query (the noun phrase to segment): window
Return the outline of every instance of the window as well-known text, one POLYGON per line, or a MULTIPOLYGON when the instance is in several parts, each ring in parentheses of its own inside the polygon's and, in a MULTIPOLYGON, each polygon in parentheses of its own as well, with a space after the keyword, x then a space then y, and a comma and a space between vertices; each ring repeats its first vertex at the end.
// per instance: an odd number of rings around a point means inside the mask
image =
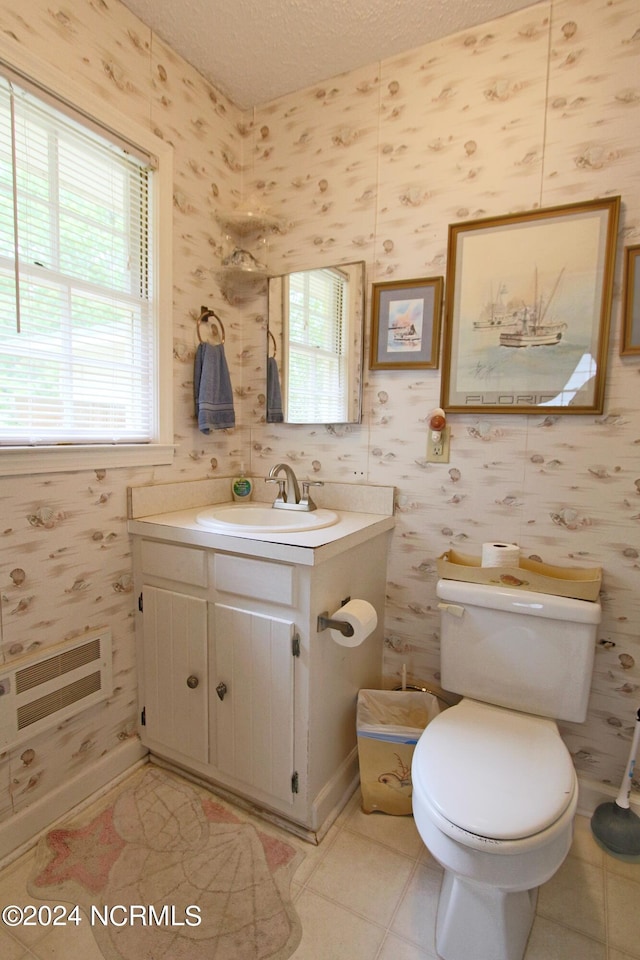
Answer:
POLYGON ((336 268, 297 272, 288 276, 288 334, 284 341, 288 343, 287 422, 309 422, 332 423, 344 422, 347 418, 348 383, 346 310, 348 277, 336 268))
MULTIPOLYGON (((11 78, 0 76, 0 470, 5 453, 59 445, 92 449, 92 464, 98 448, 167 444, 168 439, 159 386, 162 358, 157 272, 159 255, 157 159, 57 101, 11 78)), ((122 460, 110 455, 109 463, 135 463, 129 455, 122 460)), ((156 453, 151 462, 167 462, 166 455, 156 453)))

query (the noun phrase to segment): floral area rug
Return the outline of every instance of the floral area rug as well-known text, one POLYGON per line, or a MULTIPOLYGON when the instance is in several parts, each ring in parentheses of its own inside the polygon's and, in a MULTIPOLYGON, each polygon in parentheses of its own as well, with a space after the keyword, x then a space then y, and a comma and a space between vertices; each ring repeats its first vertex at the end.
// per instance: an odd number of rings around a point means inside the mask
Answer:
POLYGON ((301 925, 290 899, 290 880, 304 855, 297 847, 278 838, 262 824, 247 817, 207 791, 152 765, 147 765, 67 826, 51 830, 37 845, 35 867, 28 885, 29 894, 47 902, 78 904, 105 960, 286 960, 295 950, 301 939, 301 925))

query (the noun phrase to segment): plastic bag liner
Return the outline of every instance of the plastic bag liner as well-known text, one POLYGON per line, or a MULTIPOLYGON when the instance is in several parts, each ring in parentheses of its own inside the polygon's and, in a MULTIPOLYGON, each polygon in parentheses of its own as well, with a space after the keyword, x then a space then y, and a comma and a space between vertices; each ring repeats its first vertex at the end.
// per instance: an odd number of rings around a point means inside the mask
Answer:
POLYGON ((427 725, 440 711, 440 703, 434 694, 423 691, 399 691, 361 690, 358 696, 357 715, 356 719, 362 803, 364 813, 379 812, 395 815, 408 815, 412 813, 412 794, 411 765, 415 745, 427 725))
POLYGON ((440 711, 438 699, 432 694, 425 691, 400 691, 360 690, 358 697, 356 726, 358 736, 400 743, 416 744, 421 734, 427 725, 440 711))

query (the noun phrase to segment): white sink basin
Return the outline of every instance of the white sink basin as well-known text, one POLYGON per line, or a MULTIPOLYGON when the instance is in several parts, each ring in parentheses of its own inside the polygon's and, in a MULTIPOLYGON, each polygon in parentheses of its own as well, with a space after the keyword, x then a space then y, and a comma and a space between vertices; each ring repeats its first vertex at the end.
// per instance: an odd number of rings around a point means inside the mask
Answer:
POLYGON ((275 508, 269 506, 249 504, 226 504, 212 507, 197 514, 196 522, 209 529, 223 533, 253 533, 302 532, 330 526, 338 522, 339 518, 337 514, 327 509, 319 509, 312 511, 297 511, 275 508))

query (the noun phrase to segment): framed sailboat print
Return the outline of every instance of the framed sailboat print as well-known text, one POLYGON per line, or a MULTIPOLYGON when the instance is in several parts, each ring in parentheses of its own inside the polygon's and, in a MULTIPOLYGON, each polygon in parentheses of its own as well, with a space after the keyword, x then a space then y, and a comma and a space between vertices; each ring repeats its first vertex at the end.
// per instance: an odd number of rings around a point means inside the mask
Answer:
POLYGON ((616 197, 449 225, 441 405, 447 412, 580 414, 602 413, 620 198, 616 197))
POLYGON ((372 318, 370 344, 370 369, 433 368, 438 367, 444 279, 441 277, 372 283, 372 318))

